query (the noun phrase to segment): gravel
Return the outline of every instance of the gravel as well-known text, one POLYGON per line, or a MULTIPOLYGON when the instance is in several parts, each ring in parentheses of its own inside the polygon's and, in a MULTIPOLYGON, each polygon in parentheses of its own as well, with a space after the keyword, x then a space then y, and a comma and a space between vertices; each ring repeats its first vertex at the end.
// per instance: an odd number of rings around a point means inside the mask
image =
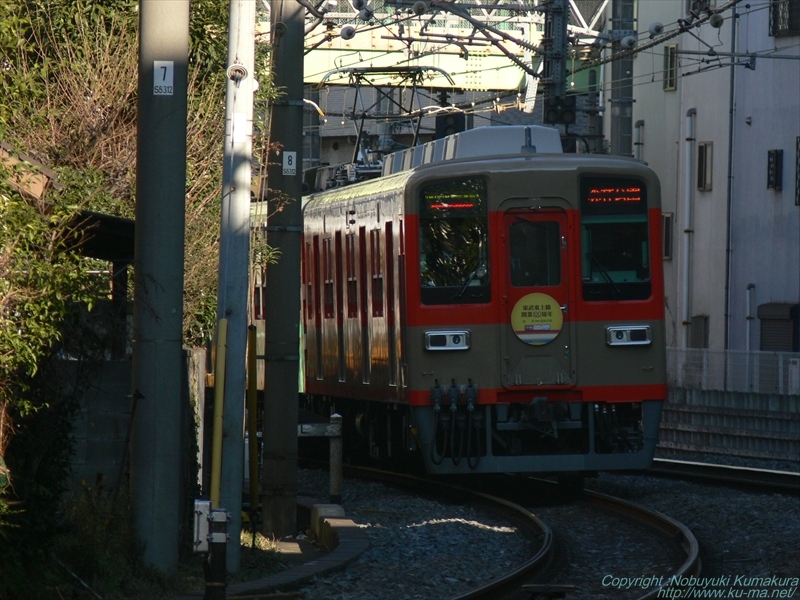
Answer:
POLYGON ((648 575, 662 575, 672 573, 685 557, 680 554, 679 549, 673 542, 653 533, 649 528, 619 515, 607 512, 581 503, 533 508, 534 512, 553 528, 556 545, 556 559, 547 579, 548 583, 575 585, 576 591, 568 598, 590 598, 594 600, 621 600, 637 598, 643 590, 638 586, 625 590, 603 585, 604 579, 608 576, 631 579, 648 575))
MULTIPOLYGON (((370 548, 342 572, 318 579, 303 589, 306 600, 371 600, 382 599, 403 600, 432 599, 439 600, 465 592, 504 574, 529 558, 533 551, 526 539, 512 526, 485 511, 468 506, 446 503, 414 496, 385 485, 349 479, 343 483, 342 504, 347 517, 362 526, 370 541, 370 548)), ((321 495, 327 484, 327 474, 319 471, 300 470, 298 477, 300 494, 321 495)))
POLYGON ((791 495, 754 493, 710 485, 640 476, 602 474, 597 479, 587 481, 587 487, 629 500, 664 513, 686 525, 700 541, 704 575, 710 576, 783 577, 800 577, 800 499, 791 495))
MULTIPOLYGON (((491 514, 468 507, 420 498, 384 485, 356 480, 344 481, 342 503, 347 517, 359 524, 370 538, 371 547, 344 571, 315 581, 302 589, 305 600, 445 599, 465 592, 504 574, 530 557, 534 549, 515 529, 491 514)), ((635 502, 668 515, 688 526, 700 541, 704 577, 728 577, 727 587, 748 592, 751 577, 800 578, 800 501, 795 497, 777 494, 761 494, 654 477, 602 473, 596 478, 587 480, 586 487, 635 502)), ((577 585, 577 591, 567 598, 620 599, 637 597, 643 590, 636 585, 624 591, 607 584, 614 578, 659 577, 671 573, 681 560, 673 543, 613 514, 602 514, 579 503, 527 507, 553 527, 559 548, 551 582, 577 585)), ((300 471, 300 493, 324 497, 328 475, 322 471, 300 471)), ((775 584, 768 590, 790 588, 775 584)))

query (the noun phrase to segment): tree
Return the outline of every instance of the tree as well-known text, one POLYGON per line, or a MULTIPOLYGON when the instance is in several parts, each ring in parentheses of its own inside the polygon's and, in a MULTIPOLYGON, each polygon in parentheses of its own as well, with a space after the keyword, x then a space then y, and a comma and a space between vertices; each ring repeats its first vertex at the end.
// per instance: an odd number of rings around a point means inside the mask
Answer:
MULTIPOLYGON (((134 214, 135 188, 138 3, 127 0, 54 0, 44 4, 30 0, 0 0, 0 77, 5 92, 0 100, 0 139, 55 171, 60 186, 38 200, 22 194, 13 184, 16 167, 5 167, 0 174, 0 457, 4 456, 9 437, 30 414, 46 412, 47 399, 35 390, 35 376, 43 361, 59 349, 65 326, 82 318, 107 283, 88 273, 94 267, 77 252, 81 240, 72 229, 78 212, 85 209, 131 218, 134 214)), ((184 340, 187 345, 203 345, 211 339, 215 324, 225 79, 227 52, 227 4, 208 0, 192 2, 187 163, 184 340)), ((262 78, 259 95, 263 98, 271 93, 269 83, 262 78)), ((0 485, 4 485, 5 465, 0 461, 0 485)), ((3 532, 3 507, 0 495, 0 536, 3 532)), ((62 451, 67 455, 70 446, 66 440, 62 451)))

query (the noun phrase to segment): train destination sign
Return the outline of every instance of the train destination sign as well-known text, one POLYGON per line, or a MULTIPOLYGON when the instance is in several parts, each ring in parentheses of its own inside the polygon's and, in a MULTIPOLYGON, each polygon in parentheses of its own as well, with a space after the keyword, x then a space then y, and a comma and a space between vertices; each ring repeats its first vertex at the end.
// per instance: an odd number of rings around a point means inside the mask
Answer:
POLYGON ((584 214, 600 215, 605 214, 621 214, 642 213, 646 212, 647 202, 647 191, 645 185, 641 182, 630 179, 602 178, 588 178, 581 181, 581 207, 584 214))
POLYGON ((623 186, 621 187, 590 187, 587 197, 588 203, 593 204, 603 203, 638 202, 642 201, 642 186, 623 186))
POLYGON ((448 192, 443 193, 425 193, 423 198, 429 209, 434 210, 446 210, 473 209, 476 205, 481 203, 482 199, 480 194, 475 192, 448 192))

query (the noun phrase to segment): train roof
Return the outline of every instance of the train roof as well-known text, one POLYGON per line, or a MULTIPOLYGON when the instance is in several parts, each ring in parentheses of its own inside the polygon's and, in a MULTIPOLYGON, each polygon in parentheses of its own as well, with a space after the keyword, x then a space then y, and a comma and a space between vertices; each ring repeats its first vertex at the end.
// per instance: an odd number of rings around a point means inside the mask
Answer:
POLYGON ((554 171, 562 169, 575 169, 576 162, 585 163, 590 162, 596 166, 633 168, 647 170, 646 164, 630 157, 611 155, 566 154, 562 151, 559 131, 555 128, 538 126, 490 126, 466 131, 438 140, 391 154, 384 159, 381 176, 318 190, 304 197, 304 204, 327 205, 379 196, 404 187, 414 175, 422 176, 444 168, 455 176, 470 172, 481 164, 481 168, 499 172, 524 168, 523 164, 530 165, 532 159, 539 169, 554 171))
POLYGON ((384 161, 382 174, 387 175, 427 164, 454 159, 486 157, 501 155, 534 153, 541 154, 563 153, 559 130, 551 127, 519 125, 521 126, 487 126, 469 130, 391 154, 384 161))
POLYGON ((514 126, 489 126, 472 129, 387 155, 382 161, 366 164, 362 162, 316 167, 304 172, 305 183, 312 192, 319 192, 393 174, 426 165, 457 159, 489 157, 502 155, 539 154, 562 154, 562 149, 559 130, 551 127, 528 125, 514 126))

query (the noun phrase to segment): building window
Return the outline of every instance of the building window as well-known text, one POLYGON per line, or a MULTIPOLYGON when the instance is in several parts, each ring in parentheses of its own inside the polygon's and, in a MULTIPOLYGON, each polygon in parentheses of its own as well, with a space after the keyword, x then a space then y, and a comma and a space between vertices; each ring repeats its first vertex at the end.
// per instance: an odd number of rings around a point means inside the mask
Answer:
POLYGON ((783 153, 783 150, 780 149, 768 150, 768 167, 767 188, 778 191, 782 190, 783 153))
POLYGON ((800 312, 800 305, 785 303, 768 303, 757 306, 757 316, 760 322, 760 351, 786 352, 797 352, 800 347, 800 329, 798 328, 800 312))
POLYGON ((662 241, 663 245, 662 250, 662 257, 664 260, 668 260, 672 259, 673 249, 673 213, 662 213, 662 241))
POLYGON ((800 0, 770 0, 770 35, 775 37, 792 36, 800 35, 800 0))
POLYGON ((702 142, 698 144, 697 189, 701 191, 712 191, 712 172, 713 150, 713 142, 702 142))
POLYGON ((690 326, 690 332, 689 347, 694 348, 700 348, 707 349, 709 346, 709 317, 706 315, 696 315, 691 317, 690 326))
POLYGON ((796 138, 796 154, 795 177, 795 205, 800 206, 800 136, 796 138))
POLYGON ((677 62, 678 56, 677 52, 678 48, 677 45, 668 45, 664 47, 664 61, 663 84, 663 89, 666 91, 673 91, 677 89, 677 62))

